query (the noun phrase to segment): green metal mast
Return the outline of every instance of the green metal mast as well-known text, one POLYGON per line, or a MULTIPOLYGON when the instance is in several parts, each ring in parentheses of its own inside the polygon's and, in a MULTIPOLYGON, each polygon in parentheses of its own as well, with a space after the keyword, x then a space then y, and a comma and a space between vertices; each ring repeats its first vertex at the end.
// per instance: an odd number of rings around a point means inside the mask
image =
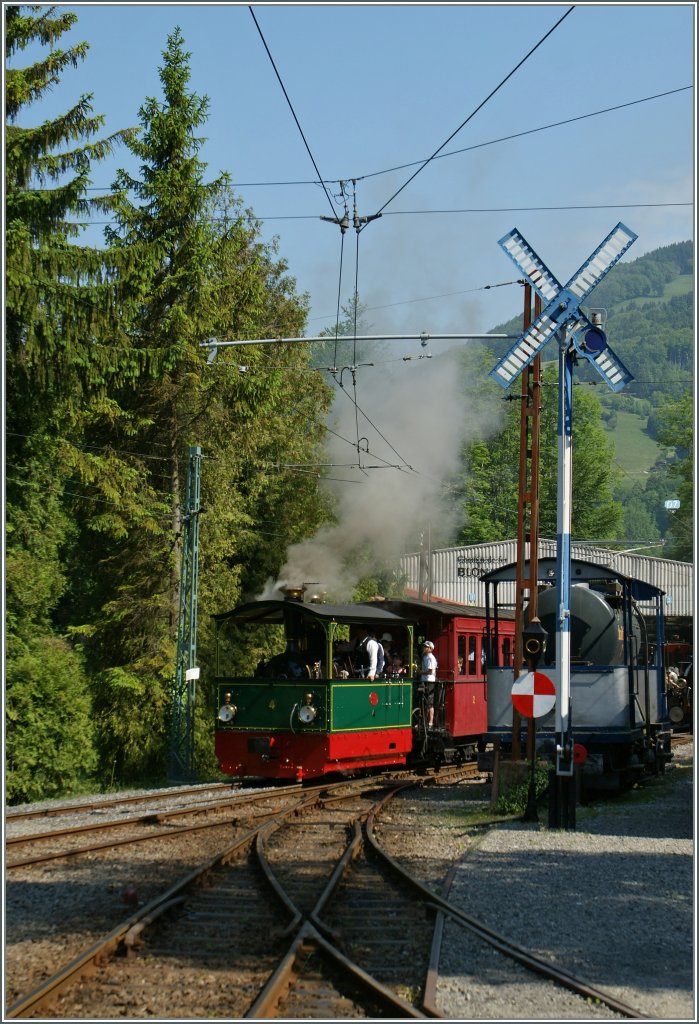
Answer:
POLYGON ((192 781, 194 777, 194 710, 196 694, 196 683, 199 673, 196 661, 197 609, 198 579, 200 495, 202 454, 200 446, 190 446, 188 450, 188 466, 186 484, 186 498, 182 518, 183 525, 177 655, 173 691, 169 773, 171 781, 192 781))

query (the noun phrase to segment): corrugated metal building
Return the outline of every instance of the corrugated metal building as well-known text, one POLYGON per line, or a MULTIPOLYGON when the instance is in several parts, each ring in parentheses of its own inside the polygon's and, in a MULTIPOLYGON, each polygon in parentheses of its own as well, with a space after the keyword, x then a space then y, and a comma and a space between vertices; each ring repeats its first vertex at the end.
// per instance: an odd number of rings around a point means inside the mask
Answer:
MULTIPOLYGON (((409 554, 401 558, 401 569, 407 578, 406 587, 419 593, 465 605, 485 606, 485 586, 480 581, 480 577, 498 567, 514 563, 517 557, 516 540, 440 549, 409 554)), ((619 551, 572 542, 571 549, 572 557, 607 566, 626 576, 645 581, 661 589, 665 594, 665 612, 667 620, 682 620, 691 626, 693 615, 693 564, 648 556, 637 553, 619 551)), ((556 558, 556 540, 539 539, 539 558, 556 558)), ((515 596, 513 584, 511 600, 514 607, 515 596)))

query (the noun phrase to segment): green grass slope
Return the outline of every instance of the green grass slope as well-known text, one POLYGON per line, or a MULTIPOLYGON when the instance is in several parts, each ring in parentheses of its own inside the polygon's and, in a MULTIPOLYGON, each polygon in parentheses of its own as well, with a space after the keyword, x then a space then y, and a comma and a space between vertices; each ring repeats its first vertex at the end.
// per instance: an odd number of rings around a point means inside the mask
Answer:
POLYGON ((613 429, 607 431, 614 444, 615 455, 613 460, 624 476, 637 480, 647 474, 660 454, 660 449, 656 442, 644 432, 646 419, 629 412, 617 412, 616 423, 613 429))

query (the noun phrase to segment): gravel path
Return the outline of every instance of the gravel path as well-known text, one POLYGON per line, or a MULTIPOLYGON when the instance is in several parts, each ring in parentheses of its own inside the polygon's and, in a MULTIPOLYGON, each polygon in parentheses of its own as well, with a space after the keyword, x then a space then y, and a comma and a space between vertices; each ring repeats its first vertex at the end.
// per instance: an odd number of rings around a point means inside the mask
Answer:
MULTIPOLYGON (((575 832, 550 830, 543 824, 517 822, 491 831, 461 859, 449 898, 474 918, 657 1020, 695 1020, 694 979, 693 746, 684 746, 650 790, 635 791, 622 799, 578 810, 575 832)), ((618 1016, 603 1006, 582 1003, 581 998, 539 982, 522 969, 515 969, 512 982, 504 985, 498 977, 500 955, 451 922, 446 926, 437 1004, 450 1019, 551 1020, 611 1018, 618 1016)))

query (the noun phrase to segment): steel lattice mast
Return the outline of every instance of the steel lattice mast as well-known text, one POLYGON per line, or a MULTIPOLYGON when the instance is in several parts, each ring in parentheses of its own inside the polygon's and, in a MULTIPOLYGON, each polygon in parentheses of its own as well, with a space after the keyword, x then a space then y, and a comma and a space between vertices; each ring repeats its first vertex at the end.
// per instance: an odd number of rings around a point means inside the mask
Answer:
POLYGON ((183 517, 178 637, 175 674, 172 699, 169 777, 173 780, 191 781, 194 777, 194 710, 199 669, 196 665, 197 612, 201 473, 202 454, 200 446, 190 446, 188 452, 188 464, 186 484, 186 496, 183 517))

